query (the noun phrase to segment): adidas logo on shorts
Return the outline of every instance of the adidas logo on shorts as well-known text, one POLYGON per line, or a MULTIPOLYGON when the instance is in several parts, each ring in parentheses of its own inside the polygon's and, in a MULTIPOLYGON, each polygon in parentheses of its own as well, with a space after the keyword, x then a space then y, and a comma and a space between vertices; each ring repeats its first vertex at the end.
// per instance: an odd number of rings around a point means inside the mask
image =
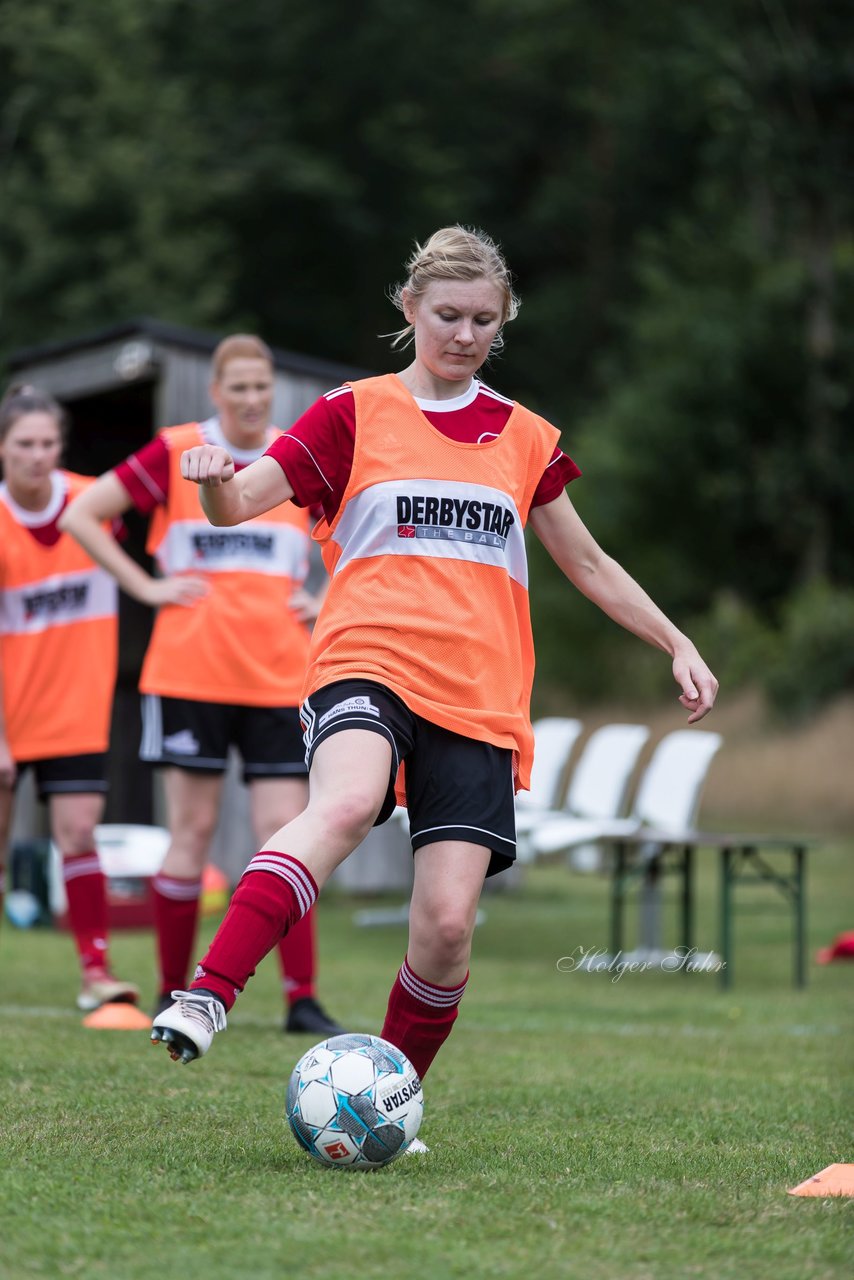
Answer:
POLYGON ((163 740, 163 751, 168 754, 190 756, 198 754, 200 749, 198 740, 189 728, 167 736, 163 740))

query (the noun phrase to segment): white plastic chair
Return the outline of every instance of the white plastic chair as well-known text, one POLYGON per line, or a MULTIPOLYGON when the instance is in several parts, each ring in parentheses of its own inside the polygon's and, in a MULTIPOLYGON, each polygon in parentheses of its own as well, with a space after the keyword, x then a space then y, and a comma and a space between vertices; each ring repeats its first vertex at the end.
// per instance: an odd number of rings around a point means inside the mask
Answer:
POLYGON ((621 816, 625 811, 630 781, 642 750, 650 736, 650 729, 644 725, 619 723, 604 726, 593 733, 584 748, 573 773, 565 804, 566 811, 581 818, 609 818, 621 816))
POLYGON ((564 777, 572 750, 583 729, 583 723, 577 719, 557 716, 540 718, 533 723, 534 751, 530 790, 517 794, 517 804, 521 809, 543 811, 559 807, 562 797, 564 777))
POLYGON ((625 814, 629 785, 641 752, 649 737, 650 729, 643 725, 618 723, 604 726, 594 731, 584 746, 573 772, 563 808, 517 813, 517 855, 521 861, 530 860, 533 854, 532 837, 539 830, 569 816, 575 819, 613 820, 625 814))
POLYGON ((660 739, 641 778, 630 815, 626 818, 562 817, 544 824, 531 833, 530 846, 532 855, 553 853, 597 840, 618 839, 622 836, 633 835, 645 828, 669 832, 680 831, 692 827, 697 817, 702 791, 711 761, 722 744, 721 735, 707 731, 688 729, 675 731, 660 739))
POLYGON ((721 734, 701 730, 688 729, 675 731, 665 736, 658 744, 640 783, 632 811, 644 826, 670 832, 691 828, 696 821, 703 789, 711 762, 723 742, 721 734))

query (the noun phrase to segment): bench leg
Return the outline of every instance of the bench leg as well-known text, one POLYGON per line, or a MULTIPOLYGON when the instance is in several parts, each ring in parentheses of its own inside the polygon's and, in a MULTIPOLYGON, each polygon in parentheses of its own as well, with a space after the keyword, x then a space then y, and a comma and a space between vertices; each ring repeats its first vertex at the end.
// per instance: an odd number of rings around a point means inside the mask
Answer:
POLYGON ((806 966, 805 959, 806 937, 805 855, 804 847, 796 847, 792 850, 794 863, 793 870, 794 928, 794 979, 796 987, 803 988, 806 984, 806 966))
MULTIPOLYGON (((681 908, 681 942, 688 956, 694 945, 694 850, 692 846, 685 846, 682 851, 682 885, 681 908)), ((688 967, 686 963, 683 970, 688 973, 688 967)))
POLYGON ((730 989, 733 980, 732 965, 732 923, 731 919, 732 899, 733 852, 732 848, 721 848, 720 854, 720 952, 723 963, 720 972, 720 981, 722 989, 730 989))
POLYGON ((612 957, 618 957, 622 951, 623 939, 623 920, 625 892, 626 846, 620 842, 616 842, 614 849, 614 865, 612 875, 611 928, 610 950, 612 957))

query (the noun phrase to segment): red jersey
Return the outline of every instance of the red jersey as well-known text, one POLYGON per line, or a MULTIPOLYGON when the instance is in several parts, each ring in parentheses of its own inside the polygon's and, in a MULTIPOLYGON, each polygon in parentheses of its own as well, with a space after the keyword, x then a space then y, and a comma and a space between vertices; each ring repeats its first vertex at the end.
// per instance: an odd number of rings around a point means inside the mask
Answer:
MULTIPOLYGON (((327 519, 331 520, 338 510, 352 470, 356 429, 356 411, 352 386, 346 384, 327 393, 312 405, 266 452, 281 465, 294 492, 294 502, 299 506, 321 505, 327 519)), ((435 401, 414 397, 417 406, 435 428, 449 439, 468 444, 483 443, 495 439, 501 434, 513 411, 514 403, 474 378, 466 392, 449 400, 435 401)), ((580 475, 580 468, 556 446, 533 495, 531 506, 543 505, 554 500, 568 483, 580 475)))

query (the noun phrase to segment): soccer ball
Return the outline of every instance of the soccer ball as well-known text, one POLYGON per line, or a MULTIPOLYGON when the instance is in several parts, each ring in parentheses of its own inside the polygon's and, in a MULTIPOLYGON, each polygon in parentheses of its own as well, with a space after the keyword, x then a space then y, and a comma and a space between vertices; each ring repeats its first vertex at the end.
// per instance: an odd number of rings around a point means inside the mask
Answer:
POLYGON ((297 1142, 321 1164, 364 1170, 385 1166, 403 1153, 420 1128, 423 1109, 422 1087, 417 1072, 403 1053, 387 1041, 367 1034, 343 1034, 325 1040, 308 1051, 295 1066, 287 1089, 286 1116, 297 1142))

